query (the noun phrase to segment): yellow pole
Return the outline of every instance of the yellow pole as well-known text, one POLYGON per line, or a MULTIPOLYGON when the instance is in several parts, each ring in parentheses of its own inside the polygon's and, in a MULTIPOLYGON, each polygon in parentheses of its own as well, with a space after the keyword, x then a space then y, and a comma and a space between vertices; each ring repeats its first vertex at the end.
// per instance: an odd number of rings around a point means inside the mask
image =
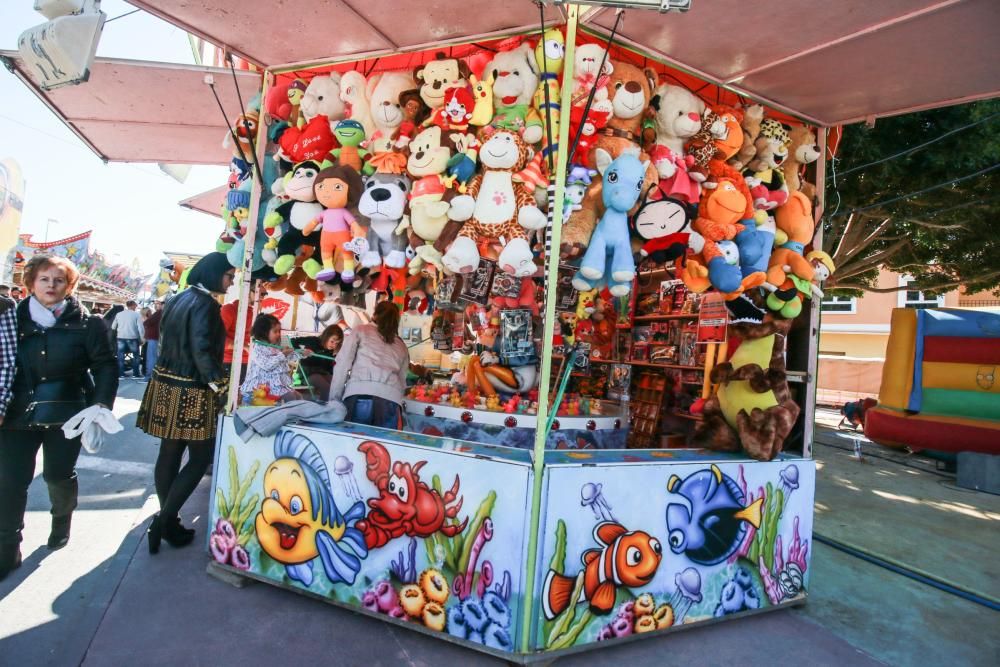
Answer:
MULTIPOLYGON (((531 633, 536 612, 535 595, 536 566, 539 555, 539 534, 546 434, 545 426, 548 416, 552 358, 552 340, 554 331, 556 294, 545 294, 545 304, 542 339, 543 345, 538 396, 539 400, 533 456, 533 481, 531 501, 531 520, 529 528, 524 603, 522 614, 521 645, 522 652, 529 652, 532 641, 531 633)), ((559 129, 559 147, 555 176, 556 186, 554 200, 549 202, 550 207, 554 206, 549 255, 546 259, 547 283, 554 290, 558 281, 559 253, 563 208, 562 203, 564 195, 569 141, 569 122, 561 122, 559 129)), ((571 105, 575 42, 579 9, 577 5, 567 5, 566 52, 560 103, 565 118, 571 105)))

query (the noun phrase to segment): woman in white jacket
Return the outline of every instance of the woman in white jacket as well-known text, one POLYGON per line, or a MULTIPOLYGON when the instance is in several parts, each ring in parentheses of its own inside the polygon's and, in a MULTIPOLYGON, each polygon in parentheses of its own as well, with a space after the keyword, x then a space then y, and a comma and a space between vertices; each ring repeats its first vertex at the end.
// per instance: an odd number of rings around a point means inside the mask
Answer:
POLYGON ((338 354, 330 391, 330 400, 342 400, 348 411, 348 420, 357 423, 399 430, 402 426, 402 406, 409 363, 409 355, 406 345, 398 336, 400 310, 392 302, 384 301, 376 306, 372 323, 355 328, 346 336, 342 349, 338 354))

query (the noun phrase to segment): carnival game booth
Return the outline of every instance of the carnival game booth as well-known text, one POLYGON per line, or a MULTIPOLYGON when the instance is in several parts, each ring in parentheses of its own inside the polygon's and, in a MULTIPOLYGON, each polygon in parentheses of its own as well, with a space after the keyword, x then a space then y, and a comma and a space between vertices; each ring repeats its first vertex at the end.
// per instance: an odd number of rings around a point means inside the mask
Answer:
MULTIPOLYGON (((256 119, 250 94, 242 94, 233 191, 251 181, 249 210, 229 218, 223 240, 243 249, 243 298, 252 274, 299 288, 335 283, 346 302, 372 288, 406 304, 411 278, 425 276, 422 292, 433 297, 442 351, 464 358, 464 393, 428 381, 407 398, 409 416, 474 425, 485 413, 535 423, 531 449, 465 440, 475 434, 391 431, 351 425, 288 424, 270 436, 248 436, 233 415, 221 419, 208 551, 219 567, 515 661, 540 659, 802 602, 809 591, 815 468, 811 452, 819 283, 833 267, 810 250, 820 246, 810 179, 822 204, 823 170, 811 178, 799 167, 825 153, 828 125, 996 94, 1000 83, 986 53, 995 53, 996 6, 987 2, 929 4, 902 12, 878 2, 812 6, 810 21, 733 1, 666 15, 631 9, 623 15, 602 7, 469 4, 458 14, 453 5, 431 2, 401 19, 398 3, 374 1, 357 10, 316 0, 278 17, 263 3, 196 2, 183 4, 145 0, 133 3, 265 69, 256 119), (311 233, 277 247, 317 215, 295 216, 299 179, 317 178, 327 160, 375 171, 367 182, 406 191, 406 251, 390 235, 324 258, 322 248, 301 252, 311 233), (639 404, 673 392, 690 374, 691 399, 666 407, 688 427, 679 447, 656 447, 677 441, 643 440, 638 448, 565 448, 549 438, 571 401, 609 400, 635 431, 639 404), (612 399, 571 384, 576 365, 611 363, 636 369, 612 399), (696 311, 693 350, 669 352, 672 320, 683 340, 696 311), (933 33, 954 66, 943 72, 925 46, 933 33), (663 340, 638 340, 643 323, 668 323, 663 340), (501 235, 483 231, 498 207, 509 214, 501 235), (920 71, 924 85, 899 87, 900 72, 920 71), (721 16, 748 28, 725 40, 721 16), (679 282, 697 303, 672 305, 679 282), (444 156, 444 171, 425 171, 424 158, 444 156), (605 315, 590 331, 575 326, 598 311, 605 315), (490 161, 513 155, 497 139, 518 147, 512 164, 490 161), (813 126, 816 138, 791 149, 792 136, 807 137, 813 126), (483 275, 500 270, 501 294, 483 275), (365 266, 374 242, 381 262, 365 266), (657 313, 640 296, 656 292, 657 313), (597 331, 611 323, 610 347, 597 331), (425 127, 421 103, 435 111, 425 127)), ((382 210, 357 206, 376 236, 382 210)), ((589 414, 583 432, 595 432, 597 417, 589 414)))

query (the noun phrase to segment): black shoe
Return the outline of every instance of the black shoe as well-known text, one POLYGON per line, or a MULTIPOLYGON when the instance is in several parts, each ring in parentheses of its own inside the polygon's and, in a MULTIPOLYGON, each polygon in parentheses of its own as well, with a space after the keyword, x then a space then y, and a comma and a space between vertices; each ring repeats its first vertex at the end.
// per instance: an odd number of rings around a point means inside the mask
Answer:
POLYGON ((0 581, 4 580, 10 572, 21 566, 22 558, 19 545, 6 545, 0 546, 0 581))
POLYGON ((185 529, 181 524, 179 517, 173 517, 163 523, 162 533, 162 537, 167 543, 176 548, 184 547, 192 543, 195 535, 195 531, 191 529, 185 529))
POLYGON ((53 517, 50 535, 47 542, 47 546, 49 550, 57 550, 66 546, 69 540, 72 514, 60 517, 53 517))
POLYGON ((196 530, 193 528, 188 528, 184 526, 181 521, 179 516, 174 519, 173 524, 176 530, 181 533, 188 534, 193 536, 196 534, 196 530))
POLYGON ((150 554, 157 554, 159 551, 162 535, 162 527, 159 518, 159 514, 155 514, 147 530, 147 535, 148 549, 150 554))

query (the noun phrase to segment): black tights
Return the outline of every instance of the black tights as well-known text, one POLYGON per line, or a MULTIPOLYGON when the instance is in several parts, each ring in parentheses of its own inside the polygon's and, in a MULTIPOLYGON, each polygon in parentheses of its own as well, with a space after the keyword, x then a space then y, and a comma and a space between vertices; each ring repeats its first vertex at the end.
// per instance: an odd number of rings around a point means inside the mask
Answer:
POLYGON ((212 461, 214 440, 189 441, 163 439, 161 444, 154 472, 156 492, 159 499, 161 519, 165 521, 177 516, 181 508, 196 488, 212 461), (187 464, 181 469, 182 456, 186 448, 189 456, 187 464))

